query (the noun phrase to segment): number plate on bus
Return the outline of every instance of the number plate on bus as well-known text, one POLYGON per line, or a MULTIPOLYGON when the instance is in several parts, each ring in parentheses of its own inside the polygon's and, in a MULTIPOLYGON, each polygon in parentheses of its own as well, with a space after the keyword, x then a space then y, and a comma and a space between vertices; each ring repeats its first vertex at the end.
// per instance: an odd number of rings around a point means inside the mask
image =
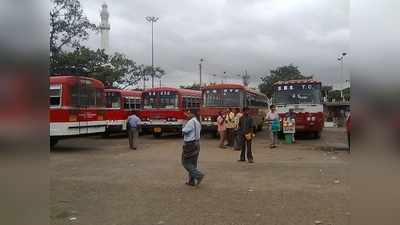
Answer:
POLYGON ((304 129, 306 127, 303 125, 296 125, 296 127, 295 125, 296 129, 304 129))
POLYGON ((157 127, 155 128, 154 129, 154 133, 160 133, 161 132, 161 128, 157 127))

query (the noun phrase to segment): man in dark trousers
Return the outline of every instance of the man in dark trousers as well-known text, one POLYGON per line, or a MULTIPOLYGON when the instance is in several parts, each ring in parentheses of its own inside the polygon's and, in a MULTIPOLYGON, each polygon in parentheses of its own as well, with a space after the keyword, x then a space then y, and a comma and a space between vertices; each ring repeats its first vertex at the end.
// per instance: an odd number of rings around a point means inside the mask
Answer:
POLYGON ((138 117, 134 114, 133 114, 127 118, 127 127, 129 142, 129 147, 134 150, 138 149, 137 148, 138 137, 139 133, 140 123, 141 121, 139 117, 138 117))
POLYGON ((249 163, 253 163, 253 156, 251 148, 252 140, 254 138, 253 121, 253 120, 249 114, 249 110, 248 108, 244 108, 244 113, 242 117, 240 118, 239 123, 239 134, 242 140, 241 143, 241 149, 240 160, 238 161, 246 161, 246 154, 249 163), (246 153, 247 150, 247 155, 246 153))
POLYGON ((197 166, 200 149, 200 142, 199 144, 200 139, 201 125, 197 119, 194 113, 189 111, 187 114, 188 119, 187 123, 183 126, 182 132, 184 136, 184 142, 182 156, 182 163, 183 167, 187 170, 189 176, 189 180, 186 184, 190 186, 198 186, 201 182, 204 176, 204 174, 197 169, 197 166))

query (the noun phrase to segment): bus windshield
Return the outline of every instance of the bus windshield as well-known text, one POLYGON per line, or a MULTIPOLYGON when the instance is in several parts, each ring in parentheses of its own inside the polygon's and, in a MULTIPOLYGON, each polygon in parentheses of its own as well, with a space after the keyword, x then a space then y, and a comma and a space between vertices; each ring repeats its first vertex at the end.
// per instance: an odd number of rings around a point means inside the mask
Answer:
POLYGON ((158 92, 150 92, 144 93, 144 106, 142 106, 146 109, 157 108, 165 108, 170 109, 179 107, 178 106, 178 97, 176 92, 168 91, 162 91, 158 92))
POLYGON ((274 96, 273 100, 275 104, 321 104, 321 84, 291 84, 289 85, 282 85, 274 87, 274 96))
POLYGON ((235 107, 240 107, 240 95, 241 91, 238 89, 210 89, 205 91, 204 96, 204 106, 216 106, 235 107))

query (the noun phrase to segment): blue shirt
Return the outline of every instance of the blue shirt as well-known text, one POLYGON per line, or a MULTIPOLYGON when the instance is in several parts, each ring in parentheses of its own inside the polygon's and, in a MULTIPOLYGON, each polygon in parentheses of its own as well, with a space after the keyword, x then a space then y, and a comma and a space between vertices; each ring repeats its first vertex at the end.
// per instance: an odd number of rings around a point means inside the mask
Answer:
POLYGON ((188 121, 185 125, 182 130, 184 137, 184 141, 187 142, 191 141, 200 140, 201 125, 196 118, 197 117, 194 117, 188 121))
POLYGON ((128 119, 128 123, 131 128, 137 128, 141 121, 140 118, 133 114, 134 115, 129 116, 128 119))

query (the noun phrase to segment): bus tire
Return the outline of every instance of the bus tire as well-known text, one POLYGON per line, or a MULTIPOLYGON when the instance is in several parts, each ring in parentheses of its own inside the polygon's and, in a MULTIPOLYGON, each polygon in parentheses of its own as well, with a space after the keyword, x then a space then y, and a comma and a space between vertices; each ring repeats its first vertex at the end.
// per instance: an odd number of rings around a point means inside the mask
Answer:
POLYGON ((110 136, 110 131, 106 130, 103 134, 103 138, 106 138, 110 136))
POLYGON ((153 137, 156 138, 160 138, 162 135, 161 131, 160 133, 153 133, 153 137))
POLYGON ((55 146, 58 142, 58 139, 54 138, 50 138, 50 147, 51 149, 55 147, 55 146))
POLYGON ((321 135, 321 133, 319 132, 314 132, 313 134, 313 138, 316 139, 320 139, 321 135))

